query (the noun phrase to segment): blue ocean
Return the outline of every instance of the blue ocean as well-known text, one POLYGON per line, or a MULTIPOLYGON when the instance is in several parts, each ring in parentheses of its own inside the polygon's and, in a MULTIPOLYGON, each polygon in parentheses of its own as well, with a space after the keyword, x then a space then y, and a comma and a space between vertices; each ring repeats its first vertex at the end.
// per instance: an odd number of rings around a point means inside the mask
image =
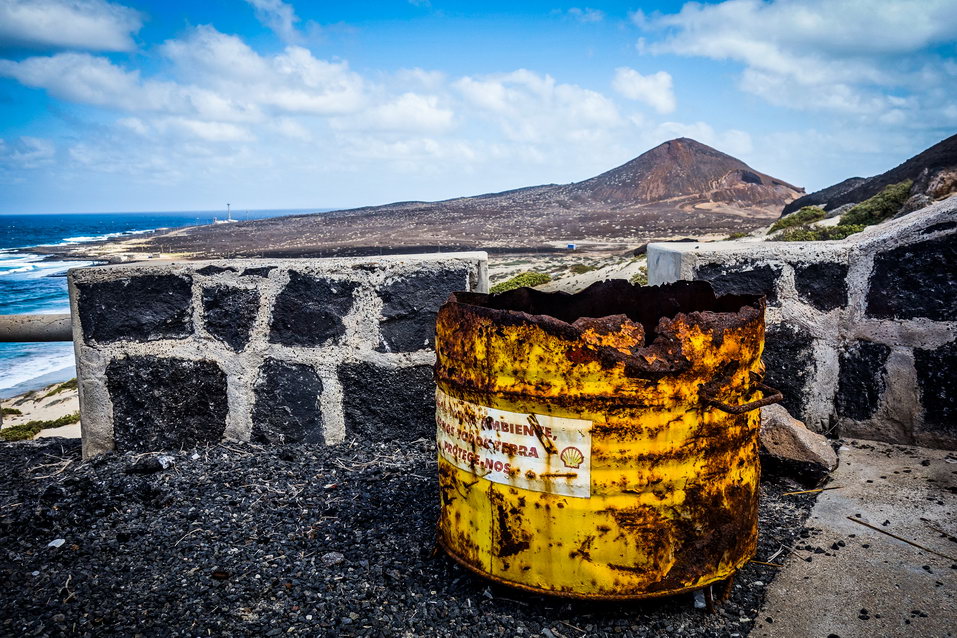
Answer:
MULTIPOLYGON (((69 304, 65 274, 69 268, 91 265, 95 262, 53 261, 43 256, 29 252, 30 247, 66 245, 99 239, 120 238, 158 229, 208 224, 225 217, 222 211, 196 211, 198 212, 82 214, 40 214, 26 215, 0 214, 0 314, 69 313, 69 304)), ((0 399, 75 376, 73 348, 71 343, 0 343, 0 399)), ((315 212, 300 210, 243 211, 233 215, 233 219, 242 220, 315 212)))

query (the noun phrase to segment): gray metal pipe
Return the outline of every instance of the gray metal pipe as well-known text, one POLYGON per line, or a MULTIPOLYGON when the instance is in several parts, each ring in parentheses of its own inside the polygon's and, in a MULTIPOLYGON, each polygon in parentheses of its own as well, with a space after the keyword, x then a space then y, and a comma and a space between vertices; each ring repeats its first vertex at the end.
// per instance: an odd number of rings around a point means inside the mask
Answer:
POLYGON ((72 341, 71 314, 23 314, 21 315, 0 315, 0 342, 37 342, 72 341))

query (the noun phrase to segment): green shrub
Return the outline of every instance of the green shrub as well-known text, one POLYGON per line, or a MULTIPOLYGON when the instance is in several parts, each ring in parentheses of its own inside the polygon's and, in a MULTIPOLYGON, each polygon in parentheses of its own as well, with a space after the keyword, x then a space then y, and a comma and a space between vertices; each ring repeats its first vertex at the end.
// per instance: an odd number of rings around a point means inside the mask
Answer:
POLYGON ((42 399, 45 399, 65 391, 77 389, 77 379, 73 378, 56 386, 43 396, 42 399))
POLYGON ((867 227, 863 225, 847 225, 845 226, 821 227, 812 227, 804 226, 786 230, 772 240, 776 241, 830 241, 843 239, 853 234, 860 232, 867 227))
POLYGON ((567 269, 574 274, 583 274, 597 269, 597 266, 589 265, 581 263, 571 265, 567 269))
POLYGON ((550 282, 551 278, 548 274, 531 271, 525 271, 506 281, 498 283, 491 287, 490 292, 496 294, 523 287, 532 287, 544 284, 550 282))
POLYGON ((858 204, 846 212, 839 223, 840 226, 862 225, 871 225, 879 223, 893 216, 899 211, 909 196, 909 192, 913 183, 911 179, 885 187, 880 193, 858 204))
POLYGON ((634 274, 628 281, 632 284, 642 286, 648 285, 648 280, 647 267, 642 267, 639 271, 634 274))
POLYGON ((75 412, 52 420, 35 420, 8 428, 0 429, 0 440, 12 441, 27 440, 31 439, 37 435, 42 429, 54 428, 78 422, 80 418, 79 412, 75 412))
POLYGON ((825 218, 826 212, 819 207, 805 206, 797 211, 778 220, 769 228, 769 234, 782 229, 805 225, 818 221, 825 218))
POLYGON ((14 408, 3 407, 0 412, 3 416, 21 416, 23 412, 18 409, 14 408))

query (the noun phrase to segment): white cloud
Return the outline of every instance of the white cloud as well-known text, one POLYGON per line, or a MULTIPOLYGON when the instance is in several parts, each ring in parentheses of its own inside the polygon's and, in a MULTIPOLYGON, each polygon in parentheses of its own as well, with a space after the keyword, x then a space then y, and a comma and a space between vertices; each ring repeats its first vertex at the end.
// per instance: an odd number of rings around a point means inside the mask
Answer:
POLYGON ((169 116, 171 117, 160 116, 145 120, 137 117, 122 118, 116 122, 122 127, 142 137, 157 139, 157 135, 167 139, 174 138, 178 140, 200 140, 208 142, 240 142, 251 141, 255 139, 249 129, 241 125, 225 122, 207 121, 185 117, 169 116))
POLYGON ((866 0, 835 2, 831 0, 728 0, 717 4, 686 3, 678 14, 656 14, 649 17, 637 11, 632 17, 641 28, 670 28, 677 31, 659 48, 676 52, 729 58, 767 67, 790 66, 796 56, 820 54, 827 58, 848 60, 876 55, 895 55, 911 53, 938 44, 951 42, 957 29, 957 9, 950 0, 887 0, 877 3, 866 0))
POLYGON ((435 133, 447 132, 453 125, 454 114, 452 110, 440 106, 438 97, 434 95, 423 95, 407 92, 383 104, 373 107, 350 118, 333 121, 333 126, 337 128, 355 128, 373 130, 435 133))
POLYGON ((176 131, 190 138, 195 138, 211 142, 226 142, 249 141, 255 139, 248 130, 235 124, 223 122, 213 122, 184 118, 163 118, 154 121, 154 125, 161 131, 176 131))
POLYGON ((56 147, 53 141, 46 139, 27 136, 21 136, 15 140, 9 141, 0 139, 0 163, 11 169, 34 169, 51 164, 54 160, 56 153, 56 147))
POLYGON ((365 160, 374 160, 398 163, 403 166, 410 168, 416 167, 416 163, 438 160, 446 161, 450 160, 467 161, 475 159, 477 154, 474 148, 468 143, 458 140, 451 141, 425 137, 414 136, 396 140, 385 139, 379 136, 359 136, 343 140, 348 146, 350 154, 354 157, 365 160))
POLYGON ((199 81, 212 88, 219 86, 227 86, 233 82, 257 81, 269 73, 269 62, 257 53, 237 36, 225 34, 208 25, 202 25, 192 30, 186 38, 166 41, 160 48, 162 55, 173 62, 181 76, 189 80, 199 81))
POLYGON ((169 82, 141 79, 139 71, 127 71, 113 64, 106 58, 77 53, 62 53, 47 57, 33 57, 20 61, 0 60, 0 77, 12 77, 27 86, 46 89, 52 96, 67 101, 132 112, 158 112, 174 114, 191 114, 211 119, 244 120, 255 118, 254 105, 244 105, 203 88, 169 82))
POLYGON ((351 72, 345 62, 329 62, 314 58, 308 50, 300 47, 288 47, 284 53, 274 58, 272 68, 285 87, 271 97, 268 93, 260 95, 260 99, 290 111, 310 112, 318 114, 336 114, 354 111, 360 108, 365 101, 363 80, 358 74, 351 72))
POLYGON ((663 114, 673 112, 676 107, 676 101, 673 90, 672 76, 664 71, 659 71, 653 74, 643 75, 633 69, 625 67, 621 67, 616 70, 612 85, 617 92, 627 98, 646 103, 658 112, 663 114))
POLYGON ((202 119, 233 122, 262 121, 266 116, 263 111, 332 115, 356 112, 365 102, 363 80, 342 62, 328 62, 314 58, 308 50, 294 46, 287 47, 283 53, 267 58, 260 56, 236 37, 222 34, 209 27, 200 27, 189 40, 167 42, 161 50, 189 82, 185 83, 142 79, 138 71, 128 71, 101 57, 77 53, 63 53, 47 57, 33 57, 20 61, 0 60, 0 76, 11 77, 28 86, 44 89, 59 99, 133 112, 146 111, 197 117, 202 119))
POLYGON ((280 0, 246 0, 247 3, 254 7, 257 19, 274 32, 285 42, 297 42, 301 39, 295 25, 300 21, 292 6, 280 0))
POLYGON ((131 36, 140 29, 142 23, 139 12, 127 7, 102 0, 0 0, 0 46, 14 46, 30 48, 64 48, 109 51, 129 51, 136 48, 131 36))
POLYGON ((162 53, 175 63, 177 69, 185 79, 211 89, 224 96, 239 96, 236 100, 261 107, 269 106, 283 111, 324 115, 349 113, 358 110, 365 102, 363 78, 349 69, 346 62, 331 62, 315 58, 308 49, 298 46, 288 46, 282 53, 269 57, 261 56, 236 36, 224 34, 209 26, 197 27, 186 39, 168 41, 162 48, 162 53))
POLYGON ((742 73, 739 86, 744 90, 760 97, 773 105, 811 110, 823 110, 852 115, 880 117, 892 110, 898 110, 902 107, 917 108, 917 99, 912 97, 903 98, 877 91, 869 91, 863 90, 851 83, 835 82, 824 85, 811 85, 795 82, 790 76, 749 68, 742 73))
MULTIPOLYGON (((892 91, 920 92, 945 81, 948 64, 930 49, 957 40, 957 5, 951 0, 898 0, 834 2, 830 0, 729 0, 716 4, 686 3, 677 14, 633 14, 634 23, 646 31, 662 31, 664 40, 641 47, 648 52, 738 61, 746 66, 740 87, 773 103, 801 109, 835 111, 879 118, 896 108, 887 97, 892 91)), ((912 110, 921 106, 915 102, 907 105, 912 110)))
POLYGON ((506 88, 502 82, 491 80, 487 81, 477 80, 470 77, 463 77, 454 84, 464 97, 475 106, 481 109, 502 113, 508 109, 506 88))
POLYGON ((453 83, 453 87, 460 93, 468 105, 496 122, 507 138, 513 141, 540 143, 552 139, 578 139, 595 136, 598 132, 605 134, 624 123, 614 103, 602 94, 576 85, 558 83, 549 75, 539 75, 524 68, 510 73, 486 76, 478 79, 466 76, 453 83))
POLYGON ((601 22, 605 17, 605 13, 601 10, 590 8, 572 8, 568 10, 568 14, 575 19, 583 23, 594 23, 601 22))
POLYGON ((296 119, 289 117, 278 117, 271 124, 271 128, 280 135, 288 139, 304 142, 312 141, 313 136, 309 129, 300 123, 296 119))
POLYGON ((428 90, 435 90, 442 86, 446 80, 446 74, 440 71, 432 70, 426 70, 418 67, 407 69, 401 69, 395 73, 395 79, 402 87, 415 86, 428 90))
POLYGON ((140 83, 138 72, 128 72, 114 65, 106 58, 93 56, 85 53, 62 53, 47 57, 32 57, 22 61, 0 60, 0 76, 11 77, 27 86, 46 89, 53 97, 73 102, 115 107, 127 110, 137 110, 149 108, 146 98, 149 93, 154 103, 169 100, 169 92, 160 89, 172 86, 153 83, 149 86, 140 83))

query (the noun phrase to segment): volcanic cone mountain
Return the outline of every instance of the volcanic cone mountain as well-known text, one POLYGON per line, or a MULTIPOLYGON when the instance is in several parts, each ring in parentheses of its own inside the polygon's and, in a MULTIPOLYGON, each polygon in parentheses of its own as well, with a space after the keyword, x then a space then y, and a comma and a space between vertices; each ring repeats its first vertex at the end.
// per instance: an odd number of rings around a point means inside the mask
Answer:
POLYGON ((406 202, 318 214, 269 219, 175 231, 147 240, 147 250, 207 255, 335 256, 445 249, 485 249, 502 253, 563 246, 567 243, 629 245, 655 237, 692 236, 748 230, 768 224, 786 204, 802 194, 804 190, 750 168, 744 162, 691 139, 683 138, 663 143, 629 162, 588 180, 564 185, 542 185, 497 193, 435 202, 406 202))

